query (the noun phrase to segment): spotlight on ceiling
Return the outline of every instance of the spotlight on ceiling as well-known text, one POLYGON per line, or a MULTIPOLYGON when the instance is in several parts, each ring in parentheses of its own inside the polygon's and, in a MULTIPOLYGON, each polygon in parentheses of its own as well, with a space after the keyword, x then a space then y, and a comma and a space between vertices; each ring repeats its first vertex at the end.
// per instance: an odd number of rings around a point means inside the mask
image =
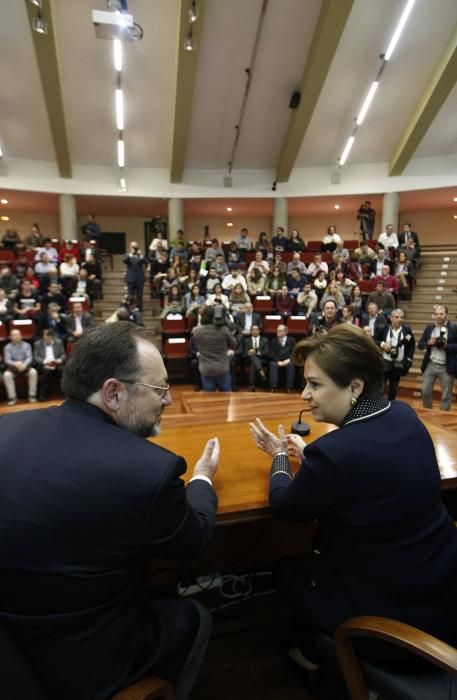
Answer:
POLYGON ((47 34, 48 29, 47 22, 40 14, 39 15, 33 18, 32 21, 32 27, 35 32, 43 35, 47 34))
POLYGON ((190 52, 195 50, 196 48, 195 39, 194 41, 192 30, 192 24, 188 33, 185 38, 184 44, 184 48, 185 50, 190 52))
POLYGON ((196 0, 192 0, 191 4, 189 7, 187 14, 189 23, 193 23, 197 21, 198 17, 198 7, 196 3, 196 0))
POLYGON ((42 0, 30 0, 31 4, 32 4, 37 7, 41 9, 42 7, 42 0))

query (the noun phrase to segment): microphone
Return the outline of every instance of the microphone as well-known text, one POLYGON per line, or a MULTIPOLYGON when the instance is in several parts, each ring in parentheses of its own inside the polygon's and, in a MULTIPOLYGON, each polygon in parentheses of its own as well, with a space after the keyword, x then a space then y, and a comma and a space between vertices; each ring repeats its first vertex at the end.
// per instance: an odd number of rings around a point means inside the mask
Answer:
POLYGON ((302 437, 306 436, 310 434, 310 428, 309 424, 301 421, 302 414, 306 409, 302 409, 300 412, 298 421, 293 423, 291 427, 291 433, 298 435, 302 437))

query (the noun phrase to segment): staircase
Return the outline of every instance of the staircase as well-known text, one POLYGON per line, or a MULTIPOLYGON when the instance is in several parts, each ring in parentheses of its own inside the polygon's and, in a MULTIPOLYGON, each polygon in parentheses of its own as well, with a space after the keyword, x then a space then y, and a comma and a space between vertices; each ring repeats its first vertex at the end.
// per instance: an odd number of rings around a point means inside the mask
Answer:
MULTIPOLYGON (((105 269, 103 273, 103 299, 99 300, 94 303, 94 319, 96 323, 103 323, 121 304, 127 291, 127 288, 124 282, 124 275, 125 269, 123 264, 121 255, 113 255, 113 269, 105 269)), ((161 339, 160 304, 158 300, 151 299, 150 294, 149 274, 146 272, 146 279, 144 289, 144 298, 143 320, 149 336, 155 344, 160 345, 161 339)))
MULTIPOLYGON (((422 247, 421 268, 417 274, 417 283, 413 293, 413 299, 407 302, 403 301, 399 303, 405 314, 405 321, 412 329, 417 344, 422 335, 425 325, 432 322, 433 307, 438 304, 444 304, 449 308, 449 321, 456 321, 457 313, 457 293, 452 292, 452 289, 457 288, 457 246, 430 246, 422 247)), ((408 376, 402 379, 400 385, 400 394, 409 396, 420 397, 421 381, 420 367, 424 352, 416 347, 413 365, 408 376)), ((440 395, 439 386, 436 392, 436 398, 440 395)))

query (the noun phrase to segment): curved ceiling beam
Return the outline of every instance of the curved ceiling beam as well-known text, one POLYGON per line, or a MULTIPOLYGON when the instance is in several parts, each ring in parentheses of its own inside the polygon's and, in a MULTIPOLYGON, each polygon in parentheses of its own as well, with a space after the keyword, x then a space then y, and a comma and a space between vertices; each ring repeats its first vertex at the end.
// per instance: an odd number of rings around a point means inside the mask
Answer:
MULTIPOLYGON (((190 0, 181 0, 180 21, 178 40, 177 74, 175 98, 172 150, 172 156, 170 172, 170 182, 179 184, 182 180, 187 149, 187 142, 191 117, 192 101, 196 78, 198 57, 198 50, 188 51, 184 49, 185 39, 189 32, 188 11, 190 4, 190 0)), ((204 17, 205 0, 198 0, 199 18, 193 25, 192 32, 198 48, 200 42, 204 17)))
POLYGON ((414 113, 404 132, 389 164, 389 176, 401 175, 418 147, 452 89, 457 81, 457 24, 452 36, 439 62, 431 79, 419 100, 414 113))
POLYGON ((337 47, 353 5, 354 0, 323 0, 322 6, 303 73, 298 90, 301 94, 300 106, 292 112, 285 138, 281 149, 276 172, 276 181, 281 182, 287 182, 289 178, 328 73, 337 47))
POLYGON ((33 18, 37 16, 37 9, 29 0, 25 0, 30 23, 35 50, 51 132, 54 145, 59 173, 62 178, 72 178, 72 168, 69 149, 60 76, 51 7, 51 0, 43 0, 42 16, 47 22, 47 34, 39 34, 34 31, 32 24, 33 18))

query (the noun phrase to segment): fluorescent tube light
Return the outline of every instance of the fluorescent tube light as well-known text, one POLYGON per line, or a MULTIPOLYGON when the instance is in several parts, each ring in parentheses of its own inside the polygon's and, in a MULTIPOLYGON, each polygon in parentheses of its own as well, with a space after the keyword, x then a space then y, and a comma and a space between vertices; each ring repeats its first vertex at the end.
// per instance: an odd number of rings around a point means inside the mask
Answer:
POLYGON ((116 121, 117 129, 121 131, 124 129, 124 106, 123 91, 120 89, 116 89, 116 96, 115 94, 116 102, 116 121))
POLYGON ((124 167, 125 163, 125 153, 124 142, 122 139, 118 140, 117 148, 118 152, 118 165, 120 168, 124 167))
POLYGON ((122 70, 123 59, 122 46, 122 42, 118 39, 114 39, 113 44, 113 54, 115 70, 119 72, 122 70))
POLYGON ((345 147, 342 155, 339 161, 339 166, 343 166, 346 161, 350 151, 352 147, 355 140, 355 136, 350 136, 345 147))
POLYGON ((391 60, 390 59, 396 46, 415 2, 415 0, 408 0, 389 44, 386 52, 384 56, 385 61, 391 60))
POLYGON ((367 113, 375 94, 378 87, 379 83, 378 81, 374 81, 371 86, 366 97, 359 114, 355 123, 359 126, 363 123, 367 113))

